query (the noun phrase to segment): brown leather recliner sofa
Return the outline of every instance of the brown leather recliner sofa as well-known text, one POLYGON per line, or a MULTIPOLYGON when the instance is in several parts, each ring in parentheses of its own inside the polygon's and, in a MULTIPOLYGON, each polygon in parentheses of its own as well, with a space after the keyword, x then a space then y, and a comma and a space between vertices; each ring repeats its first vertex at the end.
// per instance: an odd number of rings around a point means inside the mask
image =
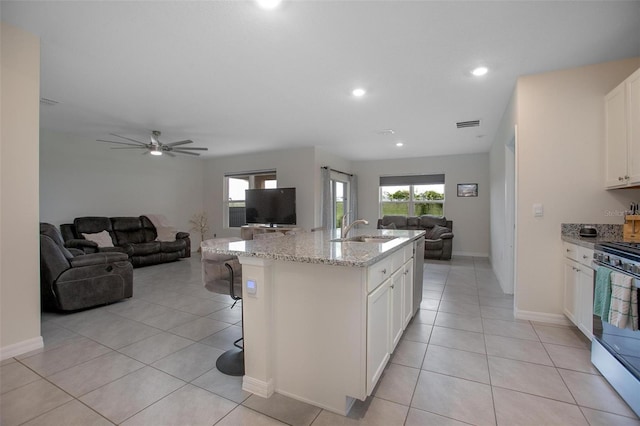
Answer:
POLYGON ((48 310, 73 311, 111 303, 126 298, 132 297, 133 279, 133 273, 132 266, 125 253, 110 252, 87 254, 77 249, 67 249, 64 245, 62 237, 56 226, 46 223, 40 223, 40 255, 41 309, 48 310))
POLYGON ((73 224, 62 224, 60 228, 66 247, 80 249, 86 253, 107 252, 121 252, 127 254, 131 263, 135 267, 150 265, 174 261, 191 256, 191 244, 189 233, 183 232, 177 232, 174 239, 167 241, 157 241, 158 233, 152 222, 145 216, 137 217, 85 217, 75 218, 73 224), (82 234, 101 234, 108 240, 106 245, 101 246, 96 242, 88 239, 82 234))
POLYGON ((421 230, 426 231, 425 240, 425 248, 424 259, 430 259, 450 260, 452 253, 452 240, 454 236, 452 232, 452 221, 442 217, 429 215, 417 216, 405 216, 385 215, 382 219, 378 219, 377 228, 382 229, 421 230))

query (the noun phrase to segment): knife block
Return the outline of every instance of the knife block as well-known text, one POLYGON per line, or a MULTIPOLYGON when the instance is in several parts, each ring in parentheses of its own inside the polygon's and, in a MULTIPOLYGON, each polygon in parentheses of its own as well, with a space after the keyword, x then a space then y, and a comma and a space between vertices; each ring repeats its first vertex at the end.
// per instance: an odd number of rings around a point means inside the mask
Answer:
POLYGON ((625 218, 625 222, 623 226, 623 241, 628 242, 640 242, 640 215, 626 215, 625 218))

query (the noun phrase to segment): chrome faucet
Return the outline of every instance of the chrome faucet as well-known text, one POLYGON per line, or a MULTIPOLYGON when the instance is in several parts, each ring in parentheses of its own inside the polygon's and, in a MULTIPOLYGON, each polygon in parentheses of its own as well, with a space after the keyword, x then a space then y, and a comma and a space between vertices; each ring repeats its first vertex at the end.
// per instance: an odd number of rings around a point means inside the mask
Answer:
POLYGON ((361 224, 368 225, 368 221, 364 219, 359 219, 354 221, 348 225, 346 225, 347 220, 348 216, 348 212, 347 214, 343 215, 342 219, 341 228, 341 238, 346 238, 348 233, 354 225, 361 224))

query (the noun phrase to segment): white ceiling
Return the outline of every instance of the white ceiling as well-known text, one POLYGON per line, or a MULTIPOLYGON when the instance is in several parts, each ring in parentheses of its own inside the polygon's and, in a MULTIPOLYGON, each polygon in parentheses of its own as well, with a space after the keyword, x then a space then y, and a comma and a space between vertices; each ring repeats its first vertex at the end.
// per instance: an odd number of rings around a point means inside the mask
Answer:
POLYGON ((41 107, 41 127, 81 135, 102 150, 108 146, 93 141, 111 132, 144 140, 152 129, 162 130, 161 142, 189 138, 209 148, 208 157, 304 146, 318 146, 349 159, 360 160, 487 152, 518 77, 640 55, 640 1, 318 1, 286 1, 275 11, 265 11, 248 1, 89 1, 1 2, 1 19, 41 37, 41 96, 58 101, 58 105, 41 107), (480 128, 457 130, 455 122, 480 119, 480 128), (491 68, 488 76, 473 78, 468 72, 479 64, 491 68), (356 85, 368 90, 366 97, 357 100, 349 94, 356 85), (395 135, 378 135, 382 129, 395 129, 395 135), (403 139, 405 147, 395 148, 395 139, 403 139))

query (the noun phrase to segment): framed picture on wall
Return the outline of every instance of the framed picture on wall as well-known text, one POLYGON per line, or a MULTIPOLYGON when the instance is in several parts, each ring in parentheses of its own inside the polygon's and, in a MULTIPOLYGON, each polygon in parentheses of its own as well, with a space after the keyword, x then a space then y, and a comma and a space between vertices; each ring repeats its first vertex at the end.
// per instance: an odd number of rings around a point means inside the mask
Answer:
POLYGON ((477 197, 478 195, 478 184, 476 183, 465 183, 461 184, 457 184, 457 196, 460 197, 477 197))

